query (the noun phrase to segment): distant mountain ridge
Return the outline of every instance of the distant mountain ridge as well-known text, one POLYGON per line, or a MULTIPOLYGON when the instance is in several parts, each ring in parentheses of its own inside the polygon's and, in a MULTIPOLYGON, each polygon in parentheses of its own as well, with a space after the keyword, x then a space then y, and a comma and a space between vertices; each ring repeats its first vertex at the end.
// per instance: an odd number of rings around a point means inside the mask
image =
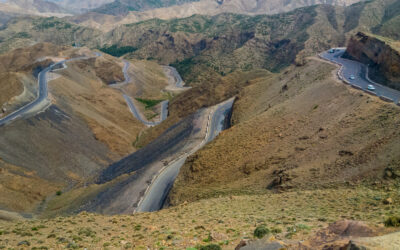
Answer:
POLYGON ((76 23, 94 28, 102 29, 103 31, 112 29, 119 25, 133 23, 156 18, 166 20, 174 18, 185 18, 196 14, 205 15, 215 15, 223 13, 232 13, 249 15, 270 14, 276 14, 291 11, 298 8, 320 4, 326 4, 338 6, 348 6, 355 3, 360 2, 360 0, 290 0, 286 1, 270 0, 227 0, 223 1, 215 0, 205 0, 195 1, 189 0, 173 1, 169 0, 163 1, 157 1, 151 5, 147 4, 140 4, 141 1, 133 1, 119 0, 94 10, 90 13, 72 17, 70 20, 76 23))
POLYGON ((7 13, 22 14, 36 15, 43 16, 56 16, 60 17, 68 15, 71 15, 69 11, 62 7, 52 2, 47 1, 43 0, 7 0, 0 3, 0 11, 7 13))
POLYGON ((180 5, 187 3, 193 2, 197 2, 200 0, 155 0, 151 1, 145 0, 115 0, 115 1, 104 5, 94 10, 94 12, 105 14, 116 15, 125 15, 132 11, 141 11, 159 8, 180 5))
POLYGON ((47 0, 48 2, 52 2, 57 4, 62 7, 76 13, 80 13, 88 11, 99 7, 105 4, 107 4, 112 2, 115 0, 47 0))

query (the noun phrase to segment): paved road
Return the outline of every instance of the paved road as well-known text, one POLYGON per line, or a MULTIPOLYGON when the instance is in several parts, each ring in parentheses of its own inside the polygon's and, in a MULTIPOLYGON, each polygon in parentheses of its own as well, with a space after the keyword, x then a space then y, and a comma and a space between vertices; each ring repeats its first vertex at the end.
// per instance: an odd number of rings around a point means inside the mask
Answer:
POLYGON ((15 120, 15 119, 20 118, 25 116, 34 110, 38 108, 40 112, 41 108, 39 107, 45 107, 49 103, 48 96, 48 87, 47 76, 46 78, 47 73, 53 70, 58 69, 59 66, 66 67, 66 62, 74 60, 86 59, 88 57, 80 57, 61 61, 51 65, 40 72, 38 76, 38 94, 36 99, 32 102, 24 106, 10 114, 0 120, 0 126, 4 125, 15 120))
MULTIPOLYGON (((123 89, 119 89, 123 92, 123 96, 133 116, 144 124, 148 126, 155 126, 159 124, 167 118, 168 114, 168 107, 169 101, 167 100, 162 102, 161 105, 160 120, 155 122, 151 122, 143 119, 133 101, 131 97, 126 94, 125 93, 123 89)), ((119 87, 127 84, 131 82, 131 78, 128 72, 129 66, 130 68, 130 64, 128 61, 124 61, 123 73, 124 75, 125 80, 121 83, 113 84, 114 87, 119 87)))
POLYGON ((163 66, 166 68, 170 71, 171 75, 175 80, 175 86, 179 88, 183 88, 184 83, 183 80, 180 75, 177 71, 176 68, 169 66, 163 66))
POLYGON ((346 48, 337 48, 334 53, 330 53, 327 51, 322 53, 321 56, 323 58, 343 66, 340 72, 340 76, 350 84, 361 88, 366 90, 368 85, 373 85, 376 89, 372 92, 375 92, 377 96, 383 96, 393 100, 397 104, 400 100, 400 91, 392 89, 388 87, 373 82, 369 80, 367 74, 368 70, 367 66, 357 61, 347 59, 340 57, 345 53, 346 48), (351 75, 355 76, 354 80, 349 79, 351 75))
POLYGON ((181 168, 185 162, 188 156, 196 152, 206 144, 211 141, 224 129, 224 122, 232 107, 234 99, 233 98, 220 104, 212 114, 207 125, 206 135, 202 143, 191 151, 178 158, 163 169, 159 173, 147 190, 144 196, 139 203, 138 207, 135 211, 139 212, 148 212, 160 210, 162 208, 165 201, 181 168))

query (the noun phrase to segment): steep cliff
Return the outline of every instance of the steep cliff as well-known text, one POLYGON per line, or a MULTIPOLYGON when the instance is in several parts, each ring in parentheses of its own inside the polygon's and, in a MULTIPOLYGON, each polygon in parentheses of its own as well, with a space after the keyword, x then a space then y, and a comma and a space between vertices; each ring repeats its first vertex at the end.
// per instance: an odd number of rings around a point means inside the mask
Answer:
POLYGON ((390 39, 373 35, 359 32, 349 40, 349 43, 347 49, 347 54, 352 57, 366 64, 370 64, 370 69, 369 74, 370 78, 377 81, 385 84, 393 88, 400 89, 400 42, 391 40, 390 39))

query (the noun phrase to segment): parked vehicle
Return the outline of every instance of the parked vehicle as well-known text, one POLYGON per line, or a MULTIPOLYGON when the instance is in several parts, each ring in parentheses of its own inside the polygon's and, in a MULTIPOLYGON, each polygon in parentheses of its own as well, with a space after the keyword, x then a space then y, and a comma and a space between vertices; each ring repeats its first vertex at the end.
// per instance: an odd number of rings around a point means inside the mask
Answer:
POLYGON ((355 80, 355 76, 353 75, 352 75, 348 78, 351 80, 355 80))
POLYGON ((330 48, 329 53, 335 53, 335 49, 331 49, 330 48))

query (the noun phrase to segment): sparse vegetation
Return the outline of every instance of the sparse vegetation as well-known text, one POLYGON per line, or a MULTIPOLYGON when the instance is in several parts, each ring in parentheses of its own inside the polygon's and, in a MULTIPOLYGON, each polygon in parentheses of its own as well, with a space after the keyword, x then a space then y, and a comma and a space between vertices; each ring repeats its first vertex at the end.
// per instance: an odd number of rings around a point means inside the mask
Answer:
POLYGON ((49 18, 38 19, 38 20, 34 22, 34 29, 39 30, 45 30, 49 29, 54 28, 58 30, 70 29, 72 28, 72 24, 69 23, 57 18, 53 17, 49 17, 49 18))

